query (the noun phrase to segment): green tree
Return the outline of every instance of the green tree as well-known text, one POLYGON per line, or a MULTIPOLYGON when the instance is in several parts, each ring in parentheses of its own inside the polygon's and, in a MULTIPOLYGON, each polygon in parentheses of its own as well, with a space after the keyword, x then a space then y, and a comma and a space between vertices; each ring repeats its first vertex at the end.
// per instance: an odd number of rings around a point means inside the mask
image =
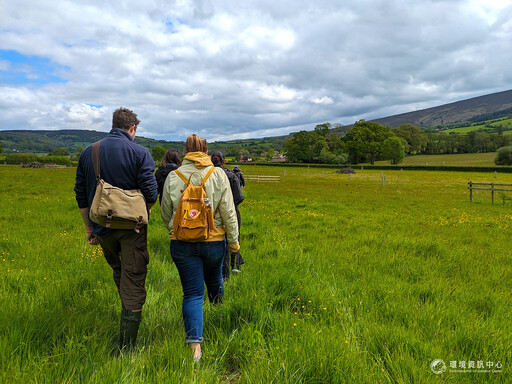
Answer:
POLYGON ((331 127, 331 124, 329 123, 323 123, 325 124, 321 124, 317 125, 314 129, 314 132, 321 136, 325 138, 328 134, 331 127))
POLYGON ((393 132, 396 136, 404 138, 407 142, 408 148, 406 146, 406 153, 419 153, 425 150, 427 144, 428 138, 426 133, 420 128, 411 124, 402 124, 401 126, 393 130, 393 132))
POLYGON ((151 153, 152 157, 155 162, 156 163, 160 163, 163 157, 167 151, 164 147, 158 146, 157 146, 153 148, 151 153))
POLYGON ((57 149, 50 150, 48 155, 51 156, 69 156, 69 150, 65 148, 55 148, 57 149))
POLYGON ((495 164, 498 165, 512 165, 512 146, 506 146, 508 147, 503 147, 499 149, 498 149, 496 158, 495 159, 495 164))
POLYGON ((313 152, 312 156, 313 158, 313 162, 322 162, 320 159, 320 155, 323 150, 325 150, 329 151, 329 149, 327 141, 323 136, 319 136, 319 135, 314 133, 309 135, 312 142, 314 142, 313 148, 313 152))
POLYGON ((324 147, 321 151, 319 155, 319 157, 320 163, 325 164, 337 164, 341 163, 341 161, 340 157, 333 153, 329 151, 328 147, 324 147))
POLYGON ((326 137, 329 149, 332 153, 339 154, 343 152, 344 146, 342 141, 339 136, 335 133, 334 132, 330 132, 326 137))
POLYGON ((346 140, 350 143, 349 148, 353 151, 357 152, 355 155, 356 163, 359 158, 364 157, 368 158, 373 166, 377 157, 382 151, 382 145, 385 140, 394 135, 391 131, 390 127, 381 125, 374 122, 368 122, 364 120, 357 121, 353 127, 349 132, 346 140))
POLYGON ((312 148, 314 144, 312 140, 312 136, 309 132, 305 131, 300 131, 293 134, 291 138, 285 143, 286 152, 290 161, 295 162, 313 162, 313 155, 312 148))
POLYGON ((395 137, 390 137, 385 140, 382 145, 382 154, 385 159, 389 159, 391 162, 391 164, 398 164, 404 160, 405 154, 404 140, 406 145, 407 143, 404 138, 393 136, 395 137))

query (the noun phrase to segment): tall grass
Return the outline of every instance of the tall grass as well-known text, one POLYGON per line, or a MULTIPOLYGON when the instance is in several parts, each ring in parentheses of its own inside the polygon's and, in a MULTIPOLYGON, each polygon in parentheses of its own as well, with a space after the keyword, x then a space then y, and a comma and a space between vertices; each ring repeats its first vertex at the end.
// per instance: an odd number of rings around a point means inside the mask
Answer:
POLYGON ((139 337, 139 351, 121 359, 110 355, 117 343, 120 306, 109 269, 98 248, 87 245, 73 193, 74 169, 47 170, 0 167, 1 190, 0 247, 2 253, 0 290, 3 300, 0 309, 0 382, 179 383, 359 383, 509 382, 512 362, 512 328, 510 316, 512 293, 512 269, 508 234, 512 227, 510 203, 492 205, 488 191, 475 192, 473 204, 468 201, 467 181, 512 182, 512 175, 473 173, 386 171, 386 186, 382 185, 380 171, 360 171, 355 175, 338 175, 327 169, 244 166, 244 173, 281 175, 280 183, 247 182, 242 210, 242 253, 247 263, 227 284, 223 305, 205 304, 205 336, 203 364, 196 368, 185 345, 181 311, 181 284, 169 254, 169 242, 156 205, 153 210, 149 231, 150 262, 147 283, 148 296, 139 337), (483 361, 503 364, 500 373, 431 373, 430 364, 435 358, 450 361, 483 361))

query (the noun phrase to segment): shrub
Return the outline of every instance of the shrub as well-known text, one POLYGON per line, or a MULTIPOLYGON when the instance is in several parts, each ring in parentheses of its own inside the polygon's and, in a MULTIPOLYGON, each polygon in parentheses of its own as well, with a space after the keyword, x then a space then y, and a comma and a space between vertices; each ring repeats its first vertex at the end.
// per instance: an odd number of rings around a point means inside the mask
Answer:
POLYGON ((497 154, 495 161, 496 166, 497 165, 512 165, 512 146, 507 146, 498 149, 497 154))
POLYGON ((35 154, 17 153, 12 153, 10 154, 6 154, 5 159, 6 164, 17 164, 34 162, 38 161, 38 156, 34 155, 35 154))
POLYGON ((13 153, 5 155, 5 160, 6 164, 25 164, 35 162, 43 163, 48 164, 54 164, 70 166, 72 164, 70 158, 66 156, 38 156, 33 154, 27 153, 13 153))

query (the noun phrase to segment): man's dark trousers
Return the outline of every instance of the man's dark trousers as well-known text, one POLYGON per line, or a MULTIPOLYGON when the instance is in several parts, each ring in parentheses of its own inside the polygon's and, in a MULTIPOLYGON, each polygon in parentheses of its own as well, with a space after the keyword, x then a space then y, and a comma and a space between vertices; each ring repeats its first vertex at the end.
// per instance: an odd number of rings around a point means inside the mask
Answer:
POLYGON ((121 335, 121 349, 128 347, 134 348, 141 317, 141 313, 146 297, 145 282, 149 260, 149 254, 147 250, 147 227, 143 227, 138 234, 133 230, 122 230, 118 229, 110 231, 107 235, 98 237, 104 253, 105 258, 112 269, 114 281, 118 289, 122 304, 122 310, 120 331, 121 335))

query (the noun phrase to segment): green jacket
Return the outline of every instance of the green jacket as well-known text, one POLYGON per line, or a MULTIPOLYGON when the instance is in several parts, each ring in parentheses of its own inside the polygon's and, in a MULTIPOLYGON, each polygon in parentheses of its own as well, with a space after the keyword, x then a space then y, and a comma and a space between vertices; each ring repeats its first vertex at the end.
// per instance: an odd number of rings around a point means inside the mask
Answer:
MULTIPOLYGON (((206 182, 205 186, 206 192, 213 207, 215 228, 212 232, 212 237, 205 241, 222 241, 226 233, 229 246, 231 251, 235 252, 239 249, 238 240, 238 227, 237 218, 229 181, 224 171, 220 168, 215 168, 213 172, 206 182)), ((161 204, 161 212, 164 223, 173 239, 173 222, 182 192, 187 186, 180 177, 172 170, 167 177, 163 188, 161 204)), ((207 154, 200 152, 188 152, 182 164, 178 169, 187 180, 193 172, 199 172, 192 175, 191 182, 195 185, 199 185, 202 179, 213 165, 210 158, 207 154)))

